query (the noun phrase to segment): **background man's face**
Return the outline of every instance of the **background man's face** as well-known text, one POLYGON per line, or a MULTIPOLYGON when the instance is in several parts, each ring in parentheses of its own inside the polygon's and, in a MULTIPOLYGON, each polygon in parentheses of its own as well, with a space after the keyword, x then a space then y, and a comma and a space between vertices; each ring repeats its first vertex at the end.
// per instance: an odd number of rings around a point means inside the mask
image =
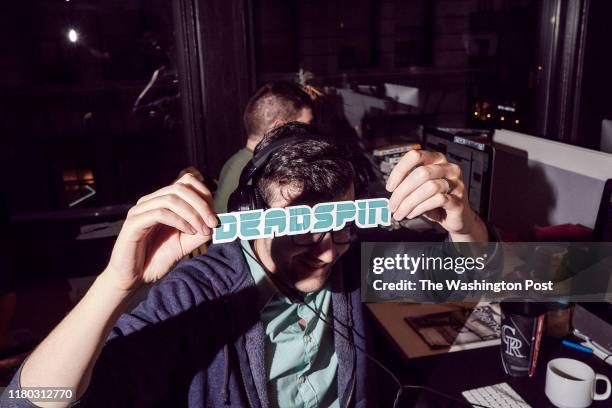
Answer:
POLYGON ((314 118, 312 110, 309 108, 302 108, 300 111, 299 115, 296 120, 296 121, 308 124, 311 124, 314 118))
MULTIPOLYGON (((293 286, 300 291, 306 293, 318 291, 324 286, 331 272, 333 264, 347 251, 350 245, 346 244, 341 245, 333 243, 331 234, 327 233, 318 245, 305 247, 294 244, 290 236, 285 236, 273 238, 259 239, 255 241, 255 248, 260 259, 269 271, 276 274, 288 284, 293 286)), ((290 204, 279 193, 273 202, 267 203, 272 207, 285 207, 290 204)), ((332 201, 355 200, 354 190, 351 185, 349 191, 337 197, 332 201)))

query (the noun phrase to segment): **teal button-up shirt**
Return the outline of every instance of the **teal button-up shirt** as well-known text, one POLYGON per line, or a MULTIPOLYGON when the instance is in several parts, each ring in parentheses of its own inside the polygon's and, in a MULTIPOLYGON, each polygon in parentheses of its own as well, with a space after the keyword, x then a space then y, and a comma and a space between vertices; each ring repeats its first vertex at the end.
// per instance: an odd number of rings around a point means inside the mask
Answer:
MULTIPOLYGON (((240 241, 258 292, 259 307, 265 333, 265 350, 268 396, 272 407, 338 407, 337 374, 338 362, 334 347, 333 330, 316 316, 305 304, 294 303, 280 292, 266 274, 261 265, 254 260, 255 256, 248 241, 240 241), (306 323, 304 329, 298 322, 303 319, 306 323)), ((307 294, 304 301, 322 317, 330 321, 329 315, 331 304, 331 292, 327 286, 317 292, 307 294)))

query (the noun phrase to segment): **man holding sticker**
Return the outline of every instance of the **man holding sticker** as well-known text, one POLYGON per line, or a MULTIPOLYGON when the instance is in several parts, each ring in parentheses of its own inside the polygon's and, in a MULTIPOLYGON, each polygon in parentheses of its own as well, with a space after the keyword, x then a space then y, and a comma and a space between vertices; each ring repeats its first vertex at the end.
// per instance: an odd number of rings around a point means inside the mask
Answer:
MULTIPOLYGON (((358 288, 353 285, 357 271, 343 271, 336 262, 351 246, 350 226, 336 231, 256 239, 212 245, 206 254, 172 266, 195 248, 210 240, 212 229, 218 226, 209 190, 193 177, 186 175, 173 184, 141 198, 129 212, 105 270, 98 277, 85 296, 24 362, 8 389, 35 387, 69 387, 84 407, 114 407, 118 406, 259 407, 370 406, 376 403, 376 395, 372 395, 369 362, 362 350, 368 350, 366 322, 358 288), (140 285, 161 280, 142 303, 128 313, 124 313, 128 302, 140 285)), ((267 134, 255 151, 250 187, 255 191, 254 205, 275 208, 355 199, 355 172, 345 149, 306 124, 289 123, 267 134)), ((388 207, 395 219, 425 215, 441 223, 453 241, 487 242, 487 227, 469 207, 458 166, 449 163, 441 153, 414 150, 405 155, 391 173, 387 187, 391 195, 388 207)), ((31 406, 27 399, 9 400, 9 406, 31 406)), ((39 406, 68 407, 69 403, 36 402, 39 406)))

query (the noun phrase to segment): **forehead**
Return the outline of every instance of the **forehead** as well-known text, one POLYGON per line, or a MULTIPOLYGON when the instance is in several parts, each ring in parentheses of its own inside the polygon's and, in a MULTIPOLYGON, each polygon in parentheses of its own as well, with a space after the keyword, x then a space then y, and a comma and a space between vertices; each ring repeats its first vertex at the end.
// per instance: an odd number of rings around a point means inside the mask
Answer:
MULTIPOLYGON (((275 193, 273 198, 267 203, 269 207, 277 208, 286 207, 292 205, 304 204, 312 206, 316 205, 319 202, 302 202, 299 198, 301 191, 298 187, 290 185, 281 186, 277 185, 274 189, 275 193)), ((352 183, 345 192, 339 194, 331 199, 330 201, 351 201, 355 199, 354 187, 352 183)))

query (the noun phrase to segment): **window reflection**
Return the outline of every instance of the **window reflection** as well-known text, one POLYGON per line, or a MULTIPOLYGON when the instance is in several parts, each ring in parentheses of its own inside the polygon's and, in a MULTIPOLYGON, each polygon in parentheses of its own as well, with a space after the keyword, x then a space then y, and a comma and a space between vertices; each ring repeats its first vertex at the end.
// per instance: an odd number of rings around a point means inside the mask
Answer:
POLYGON ((71 203, 89 193, 88 186, 97 192, 72 207, 91 207, 125 204, 175 178, 181 168, 186 167, 177 76, 175 67, 172 2, 158 0, 143 2, 108 1, 61 1, 27 0, 20 2, 4 2, 2 6, 0 45, 4 55, 0 78, 0 131, 4 145, 0 155, 10 211, 21 213, 69 209, 71 203))

